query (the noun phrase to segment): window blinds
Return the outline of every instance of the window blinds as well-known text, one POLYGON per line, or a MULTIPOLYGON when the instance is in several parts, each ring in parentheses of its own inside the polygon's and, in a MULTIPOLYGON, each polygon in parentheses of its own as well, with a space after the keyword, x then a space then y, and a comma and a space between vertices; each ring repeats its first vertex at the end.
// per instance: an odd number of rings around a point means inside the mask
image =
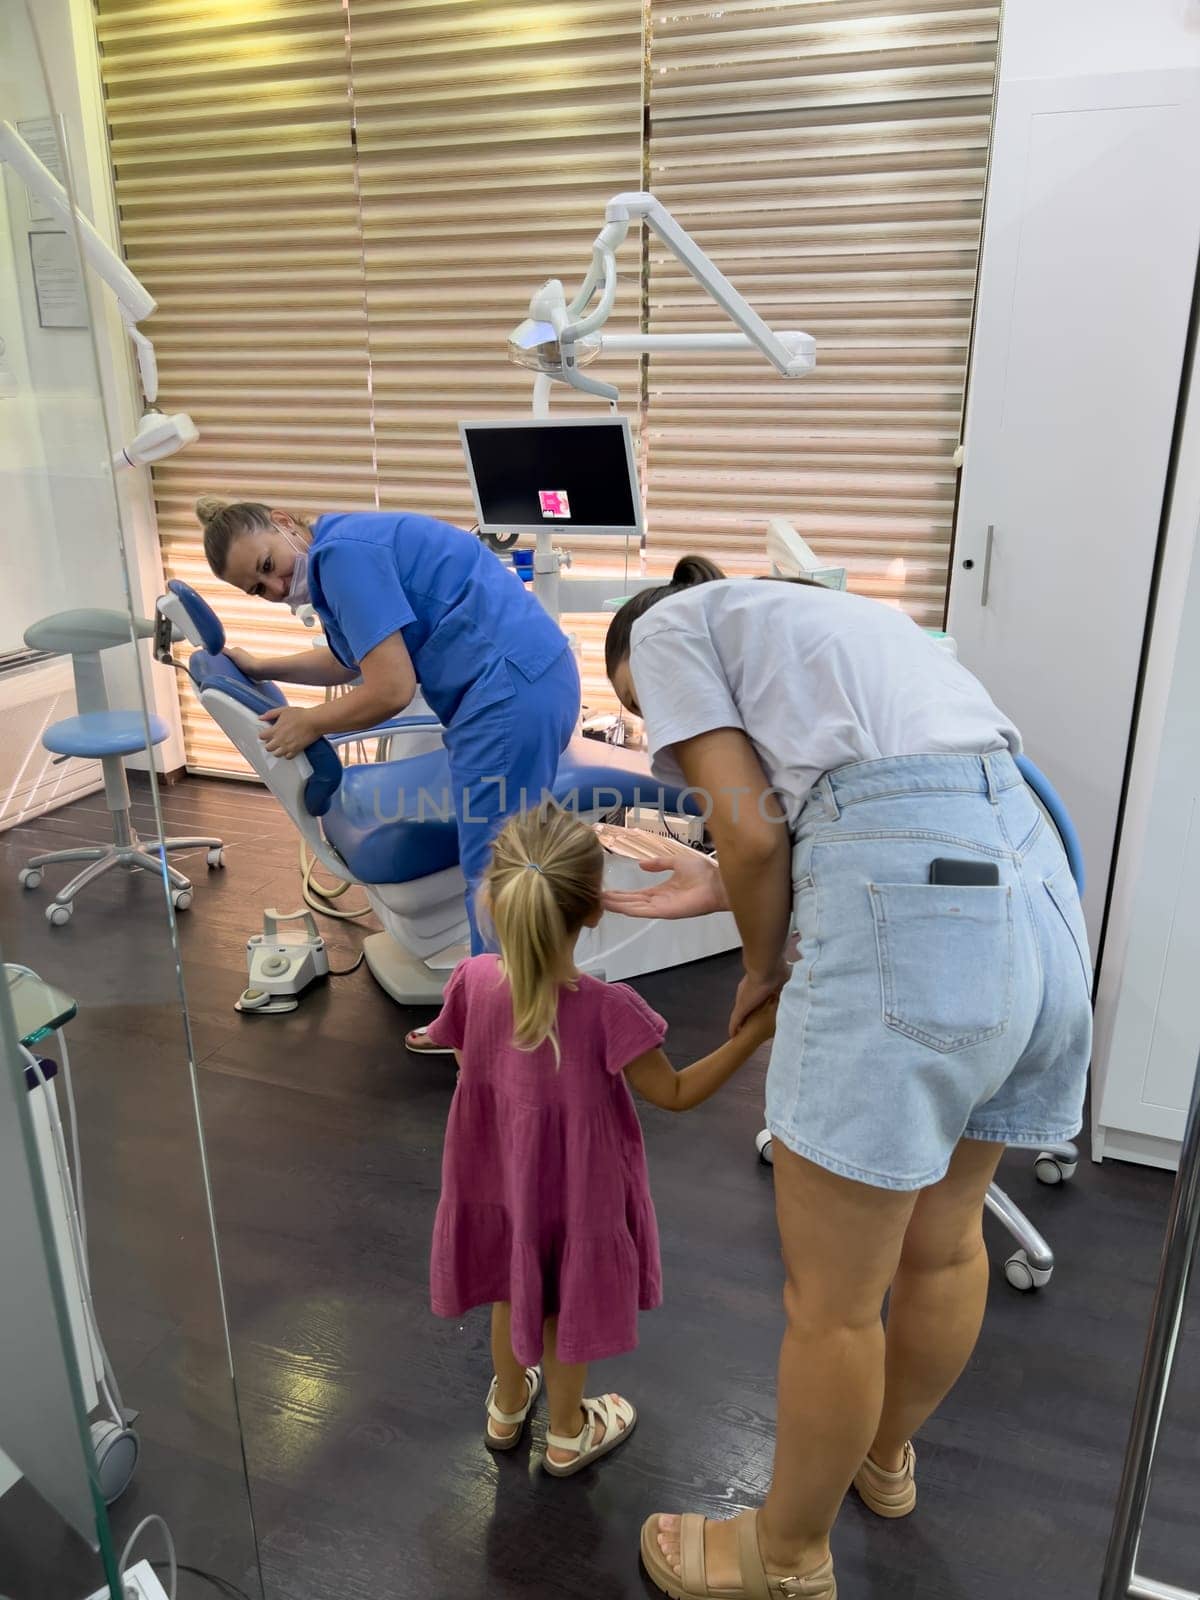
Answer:
MULTIPOLYGON (((735 573, 761 570, 766 519, 786 515, 826 561, 848 566, 853 588, 902 604, 929 625, 942 617, 956 485, 952 458, 959 439, 988 145, 999 7, 932 0, 722 0, 719 5, 653 0, 649 114, 651 187, 774 328, 801 328, 817 337, 816 373, 788 383, 755 356, 651 357, 647 436, 648 553, 652 570, 666 570, 684 550, 701 550, 735 573)), ((650 324, 655 331, 725 324, 671 256, 651 245, 650 324)))
MULTIPOLYGON (((902 604, 928 623, 941 619, 990 118, 998 6, 893 0, 603 0, 526 4, 467 0, 95 0, 124 249, 161 306, 150 328, 160 356, 163 406, 190 410, 201 429, 201 443, 153 470, 165 566, 211 598, 238 642, 259 653, 281 654, 312 639, 281 609, 243 598, 208 575, 191 506, 198 492, 261 498, 305 512, 379 505, 422 510, 469 526, 473 516, 456 426, 460 418, 528 412, 532 375, 506 364, 504 342, 540 281, 555 275, 574 293, 612 193, 650 186, 775 328, 802 328, 818 338, 817 373, 789 384, 754 354, 635 358, 605 358, 593 371, 615 383, 642 440, 650 570, 666 572, 679 552, 699 548, 735 572, 761 570, 766 518, 787 515, 824 558, 850 567, 853 587, 902 604)), ((672 258, 652 241, 642 276, 636 233, 623 246, 615 331, 728 326, 672 258)), ((242 763, 190 695, 183 694, 189 765, 239 771, 242 763)), ((564 618, 585 644, 585 700, 609 704, 600 648, 606 617, 564 618)), ((606 540, 574 540, 574 571, 612 570, 616 595, 629 553, 606 540)), ((594 404, 556 387, 555 413, 594 404)))
MULTIPOLYGON (((367 305, 381 504, 414 508, 469 527, 475 519, 457 428, 459 420, 530 412, 533 374, 506 362, 506 337, 527 314, 530 295, 547 278, 559 277, 571 296, 582 281, 609 197, 643 184, 643 0, 580 0, 576 3, 502 4, 481 0, 349 0, 351 69, 358 146, 367 305)), ((606 618, 567 616, 562 620, 584 643, 585 701, 609 703, 599 640, 606 618)), ((641 307, 637 247, 632 241, 623 256, 622 291, 610 330, 636 331, 641 307)), ((619 568, 624 558, 621 541, 556 538, 571 551, 576 572, 619 568)), ((598 371, 621 389, 622 405, 636 427, 640 370, 635 358, 606 358, 598 371)), ((556 385, 551 405, 556 416, 599 404, 556 385)))
MULTIPOLYGON (((162 408, 192 413, 201 441, 152 471, 165 571, 194 585, 214 604, 235 641, 255 653, 277 655, 304 649, 313 637, 284 608, 244 597, 209 574, 192 508, 198 493, 262 500, 306 513, 334 506, 372 508, 375 502, 364 298, 347 73, 344 12, 338 0, 153 0, 97 0, 97 27, 123 245, 130 263, 160 304, 148 328, 158 353, 162 408)), ((188 765, 203 770, 246 771, 241 760, 185 685, 181 691, 188 765)), ((303 703, 315 694, 298 689, 293 698, 303 703)))

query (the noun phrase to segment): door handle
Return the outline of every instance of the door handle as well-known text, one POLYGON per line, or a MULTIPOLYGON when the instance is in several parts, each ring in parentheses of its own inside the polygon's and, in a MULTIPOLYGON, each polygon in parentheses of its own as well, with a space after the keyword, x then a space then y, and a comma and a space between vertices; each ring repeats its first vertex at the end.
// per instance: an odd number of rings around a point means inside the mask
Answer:
POLYGON ((994 525, 989 524, 986 533, 986 542, 984 562, 984 569, 981 588, 980 602, 983 607, 988 606, 994 539, 994 525))

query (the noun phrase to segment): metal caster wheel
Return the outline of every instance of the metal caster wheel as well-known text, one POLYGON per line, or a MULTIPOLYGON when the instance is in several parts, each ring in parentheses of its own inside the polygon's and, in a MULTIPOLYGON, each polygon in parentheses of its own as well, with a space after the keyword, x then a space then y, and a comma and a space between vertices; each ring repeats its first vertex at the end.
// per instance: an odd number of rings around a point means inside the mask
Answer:
POLYGON ((73 911, 73 903, 68 903, 53 903, 46 908, 45 914, 48 922, 54 926, 64 926, 70 921, 73 911))
POLYGON ((1041 1152, 1035 1162, 1035 1174, 1038 1181, 1046 1186, 1055 1186, 1070 1180, 1074 1176, 1077 1169, 1077 1163, 1067 1161, 1048 1152, 1041 1152))
POLYGON ((124 1492, 133 1478, 140 1453, 140 1439, 133 1427, 123 1427, 108 1419, 93 1423, 91 1430, 92 1443, 98 1471, 99 1484, 106 1505, 112 1505, 124 1492))
POLYGON ((23 889, 34 890, 40 886, 43 878, 42 869, 29 867, 21 870, 18 875, 18 882, 23 889))
POLYGON ((171 897, 174 908, 178 911, 187 910, 191 905, 193 896, 191 888, 172 890, 171 897))
POLYGON ((1036 1268, 1030 1262, 1026 1251, 1022 1249, 1016 1252, 1006 1260, 1004 1268, 1006 1279, 1012 1287, 1020 1292, 1028 1293, 1046 1286, 1052 1277, 1053 1268, 1036 1268))
POLYGON ((755 1143, 759 1158, 764 1164, 773 1165, 773 1141, 769 1130, 763 1129, 756 1137, 755 1143))
POLYGON ((208 850, 206 857, 207 864, 209 868, 223 868, 225 865, 225 856, 223 846, 208 850))

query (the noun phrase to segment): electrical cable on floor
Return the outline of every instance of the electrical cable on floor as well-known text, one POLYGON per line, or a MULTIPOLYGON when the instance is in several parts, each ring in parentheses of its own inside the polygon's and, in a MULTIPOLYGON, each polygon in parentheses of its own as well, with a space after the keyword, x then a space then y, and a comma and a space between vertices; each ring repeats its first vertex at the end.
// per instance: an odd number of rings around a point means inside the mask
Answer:
POLYGON ((326 886, 316 882, 313 875, 318 864, 317 860, 310 854, 307 842, 302 839, 299 848, 303 898, 306 905, 320 915, 343 921, 357 921, 371 914, 370 903, 364 903, 361 908, 338 909, 332 903, 352 887, 350 880, 342 880, 335 886, 326 886))
POLYGON ((339 969, 331 968, 327 975, 330 977, 343 977, 351 975, 361 967, 365 959, 365 951, 361 950, 358 957, 350 967, 339 969))
MULTIPOLYGON (((231 1581, 199 1567, 180 1563, 177 1568, 178 1572, 185 1573, 198 1578, 216 1588, 219 1592, 229 1596, 231 1600, 251 1600, 251 1596, 231 1581)), ((151 1566, 156 1569, 166 1566, 164 1561, 151 1562, 151 1566)))
MULTIPOLYGON (((161 1528, 164 1541, 168 1554, 169 1583, 168 1590, 169 1600, 177 1600, 177 1575, 178 1569, 174 1541, 166 1521, 158 1514, 151 1514, 143 1519, 137 1526, 127 1542, 118 1563, 118 1571, 122 1582, 131 1552, 141 1534, 150 1526, 156 1524, 161 1528)), ((163 1562, 151 1564, 161 1566, 163 1562)))

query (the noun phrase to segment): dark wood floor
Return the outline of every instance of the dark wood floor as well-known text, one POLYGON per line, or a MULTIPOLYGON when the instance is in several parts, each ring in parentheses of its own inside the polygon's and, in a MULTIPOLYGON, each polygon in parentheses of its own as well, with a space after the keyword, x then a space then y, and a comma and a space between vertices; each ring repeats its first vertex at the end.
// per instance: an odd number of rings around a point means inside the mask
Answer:
MULTIPOLYGON (((769 1171, 754 1160, 763 1066, 754 1062, 721 1097, 684 1119, 643 1111, 663 1244, 667 1305, 644 1319, 641 1350, 597 1372, 597 1387, 627 1391, 642 1410, 638 1436, 617 1457, 573 1481, 553 1481, 536 1469, 544 1422, 528 1448, 495 1460, 479 1444, 488 1372, 486 1316, 439 1323, 427 1311, 426 1255, 451 1078, 444 1061, 410 1058, 400 1041, 414 1017, 391 1005, 364 971, 328 984, 288 1018, 239 1017, 232 1006, 245 981, 245 944, 266 906, 296 906, 295 833, 262 790, 191 779, 166 793, 168 832, 217 832, 229 842, 227 870, 207 875, 201 855, 188 859, 196 901, 180 919, 183 966, 265 1589, 271 1600, 383 1600, 383 1596, 616 1600, 651 1593, 636 1564, 637 1526, 651 1509, 696 1509, 722 1516, 762 1495, 770 1469, 780 1278, 769 1171)), ((51 931, 41 916, 46 896, 15 889, 16 868, 35 851, 102 836, 108 823, 99 796, 4 835, 0 844, 0 949, 77 995, 81 1014, 72 1027, 99 1309, 127 1402, 139 1409, 145 1455, 135 1484, 111 1516, 119 1539, 149 1510, 168 1515, 184 1561, 214 1570, 259 1594, 204 1206, 186 1047, 160 886, 144 876, 113 878, 79 899, 71 926, 51 931)), ((881 1524, 850 1500, 834 1540, 846 1600, 1082 1600, 1096 1594, 1171 1182, 1163 1173, 1084 1162, 1074 1184, 1052 1192, 1035 1184, 1027 1157, 1011 1156, 1003 1177, 1055 1243, 1060 1263, 1051 1289, 1028 1299, 1009 1290, 999 1269, 1008 1242, 996 1231, 989 1321, 967 1377, 920 1441, 922 1508, 905 1524, 881 1524)), ((1185 1342, 1142 1561, 1154 1577, 1194 1587, 1200 1579, 1200 1363, 1193 1326, 1185 1342)), ((22 1486, 0 1503, 0 1591, 15 1600, 76 1600, 97 1585, 96 1566, 22 1486)), ((735 962, 722 959, 637 983, 671 1023, 670 1051, 681 1062, 711 1043, 727 1013, 735 962)), ((361 931, 338 926, 327 933, 337 966, 356 954, 361 931)), ((152 832, 146 791, 137 792, 138 824, 152 832)), ((182 1575, 180 1598, 214 1592, 182 1575)))

